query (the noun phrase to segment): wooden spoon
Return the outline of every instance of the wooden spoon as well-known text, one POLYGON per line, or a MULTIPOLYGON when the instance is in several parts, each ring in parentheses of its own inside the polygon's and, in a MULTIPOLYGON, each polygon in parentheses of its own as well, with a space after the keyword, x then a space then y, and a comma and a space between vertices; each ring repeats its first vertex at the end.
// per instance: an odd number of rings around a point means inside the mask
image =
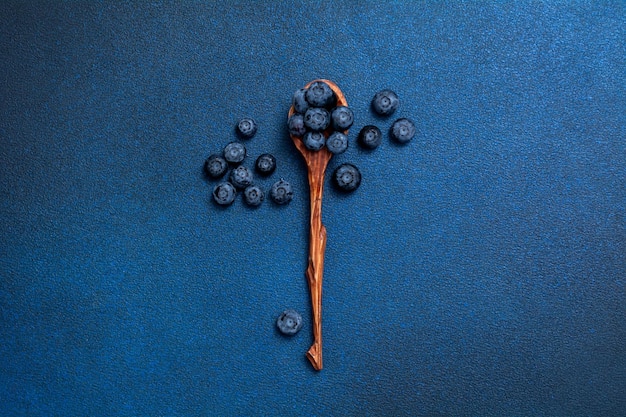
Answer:
MULTIPOLYGON (((324 258, 326 243, 326 229, 322 223, 322 201, 325 172, 329 161, 333 154, 325 147, 318 151, 312 151, 306 148, 301 138, 291 135, 291 139, 306 161, 310 191, 310 236, 309 263, 306 273, 311 295, 313 319, 313 330, 314 342, 306 354, 314 369, 321 370, 323 366, 322 355, 322 330, 321 323, 322 289, 324 258)), ((348 106, 347 102, 343 94, 336 84, 328 80, 321 79, 312 81, 304 87, 308 88, 313 82, 320 81, 325 82, 335 93, 337 97, 337 106, 348 106)), ((289 111, 289 117, 295 113, 293 105, 289 111)), ((331 132, 330 127, 324 134, 327 138, 331 132)), ((349 133, 346 129, 343 134, 349 133)))

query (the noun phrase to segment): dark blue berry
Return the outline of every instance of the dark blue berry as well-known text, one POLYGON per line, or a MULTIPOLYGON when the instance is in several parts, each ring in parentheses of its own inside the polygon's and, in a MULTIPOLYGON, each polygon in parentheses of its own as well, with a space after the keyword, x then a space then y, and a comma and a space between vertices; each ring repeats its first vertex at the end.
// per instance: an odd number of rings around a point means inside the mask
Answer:
POLYGON ((304 119, 304 123, 307 128, 312 131, 317 132, 325 130, 330 124, 330 114, 326 109, 322 108, 315 107, 311 107, 305 112, 304 119))
POLYGON ((306 128, 304 122, 304 115, 295 113, 288 120, 288 126, 290 135, 297 137, 302 137, 306 132, 306 128))
POLYGON ((223 182, 214 187, 213 194, 214 199, 217 204, 226 206, 232 204, 236 196, 236 189, 231 183, 227 182, 223 182))
POLYGON ((291 309, 287 309, 279 316, 276 323, 277 327, 281 333, 285 334, 290 336, 295 334, 301 329, 303 321, 301 315, 296 311, 291 309))
POLYGON ((354 121, 353 113, 351 109, 345 106, 339 106, 334 109, 331 114, 332 123, 333 129, 342 131, 349 129, 352 125, 354 121))
POLYGON ((329 151, 334 154, 340 154, 346 151, 348 147, 348 137, 344 134, 340 132, 334 132, 327 138, 326 142, 326 146, 329 151))
POLYGON ((319 151, 325 145, 326 139, 322 132, 307 132, 303 139, 304 144, 307 149, 314 151, 319 151))
POLYGON ((253 175, 251 171, 246 166, 240 165, 232 170, 230 176, 230 182, 238 189, 243 189, 251 185, 253 181, 253 175))
POLYGON ((243 194, 245 203, 253 207, 259 206, 264 200, 264 195, 263 191, 259 187, 255 185, 251 185, 245 189, 243 194))
POLYGON ((349 192, 356 190, 359 186, 361 182, 361 173, 357 167, 348 163, 346 163, 339 166, 334 172, 333 176, 335 183, 341 190, 349 192))
POLYGON ((239 121, 237 125, 236 130, 240 137, 247 139, 252 138, 256 133, 258 128, 256 123, 253 119, 249 118, 244 118, 239 121))
POLYGON ((293 190, 291 184, 281 178, 279 181, 275 182, 272 186, 270 190, 270 197, 275 203, 280 205, 287 204, 292 200, 293 196, 293 190))
POLYGON ((390 130, 390 137, 398 142, 402 144, 409 142, 415 135, 416 131, 414 123, 410 120, 406 118, 400 118, 394 122, 390 130))
POLYGON ((311 84, 307 90, 305 94, 306 101, 313 107, 320 107, 331 108, 335 106, 337 99, 335 94, 333 90, 325 83, 321 81, 316 81, 311 84))
POLYGON ((227 172, 228 165, 225 159, 218 155, 214 154, 209 156, 206 160, 204 164, 204 170, 207 176, 211 178, 216 179, 220 178, 227 172))
POLYGON ((367 149, 373 149, 377 148, 380 144, 382 140, 382 134, 379 128, 375 126, 371 125, 367 125, 361 129, 358 137, 358 141, 360 145, 367 149))
POLYGON ((276 168, 276 160, 274 156, 270 154, 266 153, 259 156, 256 161, 255 166, 258 173, 264 176, 268 176, 274 172, 276 168))
POLYGON ((305 95, 307 90, 305 88, 301 88, 294 93, 292 104, 296 113, 304 114, 309 106, 308 102, 306 100, 305 95))
POLYGON ((386 89, 376 93, 373 99, 371 104, 373 109, 377 114, 385 116, 391 115, 398 108, 399 102, 398 96, 391 90, 386 89))
POLYGON ((246 155, 246 149, 244 145, 240 143, 236 142, 232 142, 227 144, 223 151, 224 155, 224 159, 228 162, 232 164, 237 164, 241 163, 244 159, 246 155))

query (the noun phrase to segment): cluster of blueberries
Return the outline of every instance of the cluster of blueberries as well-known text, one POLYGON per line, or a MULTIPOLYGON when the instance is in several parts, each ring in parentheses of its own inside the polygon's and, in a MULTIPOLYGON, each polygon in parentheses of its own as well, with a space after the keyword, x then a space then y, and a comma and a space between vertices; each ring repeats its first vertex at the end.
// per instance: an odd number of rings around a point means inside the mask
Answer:
MULTIPOLYGON (((265 200, 265 194, 259 186, 254 184, 254 175, 252 171, 242 164, 247 154, 244 144, 240 142, 231 142, 224 147, 222 154, 211 154, 204 163, 205 174, 212 179, 218 179, 223 178, 230 167, 232 167, 228 180, 221 182, 214 187, 212 195, 215 202, 220 205, 227 206, 233 203, 238 191, 242 190, 245 203, 252 207, 257 207, 265 200)), ((292 185, 283 179, 279 179, 270 187, 270 198, 277 204, 281 205, 288 204, 293 198, 292 185)), ((276 160, 274 156, 268 153, 264 153, 257 158, 255 164, 255 169, 258 174, 266 177, 272 174, 276 168, 276 160)), ((238 123, 236 127, 237 134, 244 139, 250 139, 255 135, 258 129, 256 122, 250 118, 243 118, 238 123)))

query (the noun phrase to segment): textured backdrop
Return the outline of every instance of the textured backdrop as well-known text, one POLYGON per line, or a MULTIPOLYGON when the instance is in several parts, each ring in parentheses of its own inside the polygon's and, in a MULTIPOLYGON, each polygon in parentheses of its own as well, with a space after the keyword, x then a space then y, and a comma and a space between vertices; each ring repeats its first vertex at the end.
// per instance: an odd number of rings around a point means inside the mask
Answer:
POLYGON ((625 2, 307 2, 109 2, 5 1, 0 3, 0 414, 44 416, 97 415, 470 416, 624 416, 626 408, 626 10, 625 2), (353 162, 363 171, 363 185, 353 194, 343 195, 327 185, 323 216, 328 232, 324 289, 324 371, 314 372, 304 355, 312 340, 309 293, 304 275, 308 248, 308 190, 304 163, 286 134, 285 122, 292 92, 314 78, 331 78, 343 90, 356 116, 350 151, 331 160, 330 170, 342 162, 353 162), (266 203, 254 211, 238 200, 226 210, 214 205, 209 195, 214 184, 202 176, 203 159, 235 139, 234 124, 243 115, 257 119, 260 133, 248 142, 248 167, 259 153, 272 152, 278 159, 277 173, 260 183, 265 189, 281 176, 295 185, 295 198, 288 207, 266 203), (383 87, 395 90, 402 100, 397 115, 415 119, 419 135, 407 146, 396 146, 386 139, 375 152, 364 152, 353 142, 361 126, 374 123, 386 132, 392 120, 375 118, 368 106, 372 95, 383 87), (284 308, 297 308, 305 317, 304 329, 293 338, 281 337, 273 323, 284 308))

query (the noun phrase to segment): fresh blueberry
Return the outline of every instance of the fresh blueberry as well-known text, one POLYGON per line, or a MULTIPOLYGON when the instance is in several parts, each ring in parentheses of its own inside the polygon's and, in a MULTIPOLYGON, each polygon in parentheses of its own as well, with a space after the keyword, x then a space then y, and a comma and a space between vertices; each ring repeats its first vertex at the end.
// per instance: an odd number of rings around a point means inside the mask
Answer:
POLYGON ((218 155, 214 154, 209 156, 206 160, 204 164, 204 170, 206 174, 211 178, 216 179, 221 178, 227 172, 228 165, 225 159, 218 155))
POLYGON ((335 94, 333 90, 324 82, 320 81, 316 81, 311 84, 307 90, 305 94, 305 99, 311 106, 316 107, 320 107, 331 108, 335 106, 337 99, 335 94))
POLYGON ((359 186, 361 181, 361 174, 358 168, 353 165, 348 163, 344 163, 338 167, 334 172, 333 176, 335 183, 341 190, 349 192, 356 190, 359 186))
POLYGON ((291 184, 281 178, 279 181, 275 182, 272 186, 270 190, 270 196, 273 201, 277 204, 281 205, 288 204, 292 200, 293 196, 293 190, 291 184))
POLYGON ((242 118, 238 123, 236 129, 237 132, 242 138, 247 139, 252 138, 256 133, 258 128, 256 123, 253 119, 249 118, 242 118))
POLYGON ((294 93, 292 104, 296 113, 304 114, 309 106, 308 102, 307 102, 305 97, 307 89, 301 88, 294 93))
POLYGON ((245 188, 244 193, 244 200, 247 205, 254 207, 259 206, 264 200, 264 195, 263 191, 257 185, 252 185, 245 188))
POLYGON ((307 128, 312 131, 317 132, 325 130, 329 126, 330 122, 330 114, 326 109, 322 108, 315 107, 311 107, 305 112, 304 119, 304 123, 307 128))
POLYGON ((276 158, 270 154, 266 153, 259 156, 256 160, 255 167, 258 173, 264 176, 268 176, 274 172, 276 168, 276 158))
POLYGON ((398 96, 391 90, 386 89, 376 93, 373 99, 371 104, 373 109, 377 114, 385 116, 391 115, 398 108, 399 102, 398 96))
POLYGON ((329 151, 334 154, 340 154, 346 151, 348 147, 348 137, 344 134, 340 132, 334 132, 327 138, 326 142, 326 146, 329 151))
POLYGON ((246 149, 244 145, 240 143, 236 142, 232 142, 227 144, 223 151, 224 155, 224 159, 228 162, 232 164, 237 164, 241 163, 244 159, 246 155, 246 149))
POLYGON ((231 184, 235 186, 238 189, 243 189, 251 185, 253 181, 253 175, 250 169, 242 165, 240 165, 232 170, 230 176, 230 180, 231 184))
POLYGON ((319 151, 325 145, 326 139, 322 132, 307 132, 303 139, 304 144, 307 149, 314 151, 319 151))
POLYGON ((341 131, 349 129, 352 125, 354 121, 353 113, 351 109, 345 106, 339 106, 334 109, 331 114, 332 125, 335 130, 341 131))
POLYGON ((232 204, 236 196, 236 189, 231 183, 227 182, 223 182, 214 187, 213 193, 213 198, 217 204, 226 206, 232 204))
POLYGON ((377 148, 380 144, 382 140, 382 134, 379 128, 375 126, 371 125, 367 125, 361 129, 358 138, 358 142, 365 148, 369 149, 373 149, 377 148))
POLYGON ((295 113, 288 120, 288 126, 290 135, 297 137, 302 137, 306 132, 306 128, 304 122, 304 115, 295 113))
POLYGON ((406 118, 400 118, 394 122, 390 130, 390 137, 400 143, 404 144, 410 141, 415 135, 416 129, 414 123, 410 120, 406 118))
POLYGON ((279 316, 276 323, 277 327, 281 333, 291 336, 296 334, 301 328, 303 323, 301 315, 296 311, 291 309, 287 309, 279 316))

